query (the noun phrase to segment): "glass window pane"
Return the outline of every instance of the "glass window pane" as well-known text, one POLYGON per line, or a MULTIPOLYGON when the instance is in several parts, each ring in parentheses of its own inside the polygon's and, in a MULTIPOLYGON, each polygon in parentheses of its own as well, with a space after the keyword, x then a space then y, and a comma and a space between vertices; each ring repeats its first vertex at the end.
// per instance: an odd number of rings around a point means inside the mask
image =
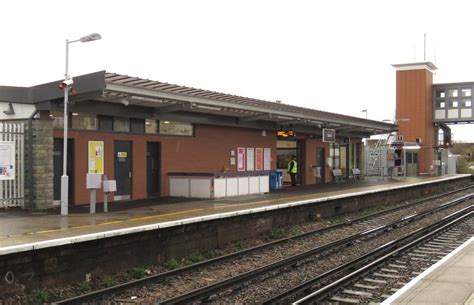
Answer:
POLYGON ((85 130, 96 130, 97 128, 97 119, 95 115, 84 114, 78 113, 73 113, 72 116, 72 123, 71 125, 72 129, 85 130))
POLYGON ((193 126, 191 123, 172 121, 160 121, 159 124, 159 132, 160 134, 169 135, 179 135, 192 136, 193 134, 193 126))
POLYGON ((462 107, 471 107, 471 100, 469 99, 463 99, 462 102, 462 107))
POLYGON ((50 116, 53 120, 53 128, 62 129, 64 128, 64 113, 62 112, 50 112, 50 116))
POLYGON ((111 116, 100 116, 98 117, 99 123, 99 130, 102 131, 113 131, 113 117, 111 116))
POLYGON ((132 119, 130 120, 131 126, 131 132, 134 133, 144 133, 145 127, 145 121, 142 119, 132 119))
POLYGON ((439 98, 445 98, 445 90, 437 90, 436 93, 436 97, 439 98))
POLYGON ((130 132, 130 120, 127 118, 121 118, 115 117, 114 120, 114 131, 119 132, 130 132))
POLYGON ((438 101, 440 100, 436 101, 436 108, 445 108, 445 102, 443 101, 438 101))
POLYGON ((466 89, 462 89, 462 97, 471 97, 471 89, 469 88, 464 88, 466 89))
POLYGON ((458 101, 452 100, 451 99, 449 106, 449 107, 453 108, 457 108, 458 106, 458 101))
POLYGON ((449 89, 448 92, 449 97, 458 97, 458 89, 449 89))
POLYGON ((145 133, 153 134, 157 134, 158 132, 158 125, 156 120, 148 119, 146 119, 145 122, 145 133))

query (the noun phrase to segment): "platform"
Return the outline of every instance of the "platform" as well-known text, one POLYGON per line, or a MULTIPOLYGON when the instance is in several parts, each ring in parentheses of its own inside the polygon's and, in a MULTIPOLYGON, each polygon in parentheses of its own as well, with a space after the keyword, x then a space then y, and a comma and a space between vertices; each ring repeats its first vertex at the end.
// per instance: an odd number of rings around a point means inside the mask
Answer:
POLYGON ((447 256, 426 270, 381 304, 383 305, 394 304, 459 304, 474 305, 474 237, 471 238, 447 256))
POLYGON ((402 181, 371 179, 326 185, 316 185, 296 187, 290 187, 275 191, 269 194, 213 200, 204 200, 180 201, 173 198, 173 203, 167 203, 165 199, 134 205, 134 203, 123 205, 116 203, 111 205, 111 212, 107 213, 99 212, 93 215, 88 214, 88 207, 75 207, 68 216, 60 216, 58 210, 42 212, 12 211, 7 210, 0 211, 0 255, 15 253, 92 240, 140 232, 198 222, 290 207, 312 203, 391 190, 402 189, 407 187, 470 177, 470 175, 451 175, 440 177, 425 177, 407 178, 402 181))

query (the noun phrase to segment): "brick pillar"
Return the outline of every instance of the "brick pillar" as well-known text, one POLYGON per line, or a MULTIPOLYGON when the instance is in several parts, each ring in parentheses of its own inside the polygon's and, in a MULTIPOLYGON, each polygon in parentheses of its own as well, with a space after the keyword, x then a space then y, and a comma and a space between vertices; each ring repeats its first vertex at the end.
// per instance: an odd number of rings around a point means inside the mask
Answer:
POLYGON ((432 71, 437 69, 435 65, 430 62, 424 62, 420 63, 393 65, 397 70, 396 75, 396 122, 399 126, 399 130, 398 134, 403 136, 405 142, 415 143, 417 139, 421 139, 421 148, 419 152, 419 174, 430 173, 430 165, 432 164, 435 153, 434 147, 436 134, 436 129, 433 123, 433 115, 432 90, 433 76, 432 71))
POLYGON ((31 209, 47 209, 53 207, 53 178, 54 174, 53 161, 53 125, 52 120, 39 120, 35 119, 32 123, 32 168, 29 163, 29 144, 30 140, 28 122, 25 122, 26 129, 25 138, 25 175, 26 179, 25 192, 25 207, 31 209), (31 195, 30 191, 32 191, 33 198, 30 201, 31 195), (31 167, 33 172, 30 172, 31 167), (30 178, 33 183, 30 183, 30 178), (33 188, 30 190, 30 185, 33 188))

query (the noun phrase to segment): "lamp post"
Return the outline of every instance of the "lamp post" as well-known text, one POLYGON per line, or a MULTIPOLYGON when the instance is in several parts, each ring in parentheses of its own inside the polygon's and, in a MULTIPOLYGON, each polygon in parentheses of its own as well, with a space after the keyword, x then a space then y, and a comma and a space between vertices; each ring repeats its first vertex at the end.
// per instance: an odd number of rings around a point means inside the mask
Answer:
POLYGON ((73 83, 73 81, 70 77, 68 71, 69 51, 69 44, 76 42, 88 42, 102 39, 101 38, 101 35, 97 33, 94 33, 84 36, 79 39, 70 41, 66 39, 66 56, 65 75, 65 79, 62 83, 62 87, 64 91, 64 118, 63 123, 64 127, 63 144, 63 174, 61 178, 61 215, 68 215, 68 195, 69 193, 68 188, 68 184, 69 178, 67 175, 67 154, 68 120, 68 114, 67 110, 69 90, 73 83))
POLYGON ((364 109, 360 112, 365 112, 366 119, 368 119, 368 110, 366 109, 364 109))

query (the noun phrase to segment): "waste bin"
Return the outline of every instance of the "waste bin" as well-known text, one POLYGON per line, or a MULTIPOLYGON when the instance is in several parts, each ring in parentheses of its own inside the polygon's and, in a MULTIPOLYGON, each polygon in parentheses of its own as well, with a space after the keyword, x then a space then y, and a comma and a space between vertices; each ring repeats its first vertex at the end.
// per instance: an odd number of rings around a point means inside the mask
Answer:
POLYGON ((277 189, 281 189, 283 186, 283 172, 281 171, 276 171, 277 188, 277 189))
POLYGON ((270 189, 278 189, 278 175, 276 171, 270 171, 269 176, 270 189))

